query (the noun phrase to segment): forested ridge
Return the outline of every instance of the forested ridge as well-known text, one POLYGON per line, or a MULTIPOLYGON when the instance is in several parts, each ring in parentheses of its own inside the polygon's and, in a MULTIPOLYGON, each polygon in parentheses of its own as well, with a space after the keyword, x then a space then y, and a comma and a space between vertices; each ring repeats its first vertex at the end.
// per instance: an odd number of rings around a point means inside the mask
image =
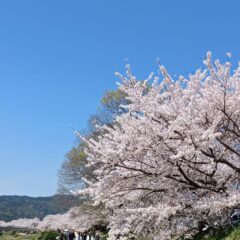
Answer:
POLYGON ((70 207, 76 206, 80 201, 73 196, 67 195, 56 195, 48 197, 39 197, 19 196, 13 195, 15 196, 10 196, 4 195, 6 196, 0 196, 0 220, 5 221, 10 221, 15 219, 24 218, 34 218, 36 217, 41 219, 46 216, 50 214, 54 214, 63 213, 69 210, 70 207))

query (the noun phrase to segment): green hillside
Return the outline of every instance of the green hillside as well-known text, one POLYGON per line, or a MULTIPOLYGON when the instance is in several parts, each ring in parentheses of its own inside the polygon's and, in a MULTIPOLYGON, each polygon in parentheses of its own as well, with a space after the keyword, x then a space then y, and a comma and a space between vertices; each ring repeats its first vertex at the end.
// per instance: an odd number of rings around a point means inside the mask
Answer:
POLYGON ((47 215, 52 214, 63 213, 67 211, 72 207, 77 205, 81 201, 74 196, 66 195, 55 195, 50 197, 36 197, 20 196, 0 196, 0 220, 5 221, 9 221, 20 218, 34 218, 36 217, 41 219, 47 215))

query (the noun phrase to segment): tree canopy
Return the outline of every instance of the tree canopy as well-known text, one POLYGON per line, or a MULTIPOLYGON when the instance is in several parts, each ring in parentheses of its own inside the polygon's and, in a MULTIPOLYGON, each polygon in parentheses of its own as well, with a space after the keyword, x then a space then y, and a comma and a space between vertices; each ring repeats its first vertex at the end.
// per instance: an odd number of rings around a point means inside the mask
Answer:
POLYGON ((111 212, 110 239, 126 239, 130 236, 141 235, 151 239, 166 239, 183 234, 191 235, 206 225, 217 224, 225 219, 224 210, 239 204, 240 142, 240 69, 239 65, 233 72, 230 62, 221 63, 218 59, 212 64, 211 54, 209 51, 203 64, 207 67, 203 70, 199 69, 187 78, 181 76, 174 80, 162 65, 159 68, 163 77, 160 81, 158 76, 151 75, 144 81, 139 81, 132 73, 128 64, 126 76, 118 75, 122 81, 118 88, 126 97, 125 112, 114 116, 112 125, 105 124, 97 128, 103 133, 95 138, 88 138, 82 137, 86 145, 85 150, 89 166, 98 164, 99 168, 94 171, 98 180, 94 182, 89 181, 87 189, 78 191, 82 194, 88 194, 93 198, 96 204, 101 203, 111 212))

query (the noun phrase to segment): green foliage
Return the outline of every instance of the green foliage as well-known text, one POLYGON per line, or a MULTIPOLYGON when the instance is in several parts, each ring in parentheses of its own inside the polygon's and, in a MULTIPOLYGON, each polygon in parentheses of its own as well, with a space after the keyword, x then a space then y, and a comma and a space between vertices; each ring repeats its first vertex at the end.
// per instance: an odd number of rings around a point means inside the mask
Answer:
POLYGON ((108 233, 104 233, 100 235, 100 239, 103 240, 107 240, 108 236, 108 233))
POLYGON ((81 180, 83 177, 89 180, 90 181, 94 181, 96 180, 94 175, 93 172, 94 169, 91 167, 86 167, 87 161, 87 157, 83 150, 84 146, 84 145, 83 141, 76 147, 74 147, 67 153, 65 161, 63 162, 59 171, 58 174, 59 179, 58 184, 58 192, 64 194, 68 193, 72 190, 80 189, 85 187, 85 182, 81 180))
POLYGON ((39 234, 35 233, 32 234, 22 235, 20 233, 16 232, 14 235, 10 234, 8 233, 10 232, 5 232, 7 233, 2 233, 0 236, 0 240, 38 240, 39 238, 39 234))
POLYGON ((119 90, 113 91, 107 91, 104 96, 103 96, 101 100, 101 104, 106 106, 107 105, 114 101, 122 101, 122 98, 123 100, 126 96, 125 94, 118 89, 119 90))
POLYGON ((15 230, 11 230, 6 233, 9 235, 16 235, 16 231, 15 230))
MULTIPOLYGON (((69 193, 74 190, 86 187, 86 183, 81 179, 84 178, 92 182, 98 181, 93 171, 100 167, 98 165, 94 166, 87 166, 87 157, 85 153, 84 154, 85 143, 81 141, 77 146, 72 148, 66 155, 66 157, 60 168, 58 175, 59 180, 58 183, 58 193, 69 193)), ((103 131, 99 131, 95 126, 101 126, 105 124, 109 126, 113 125, 114 116, 119 115, 127 111, 121 106, 126 104, 128 101, 125 94, 119 90, 114 91, 107 91, 101 99, 101 103, 96 112, 96 113, 91 116, 88 121, 88 128, 83 135, 87 138, 92 137, 90 138, 96 139, 104 133, 103 131)))
POLYGON ((39 240, 56 240, 56 237, 59 236, 59 233, 58 233, 54 231, 44 231, 46 232, 42 232, 38 239, 39 240))
POLYGON ((10 221, 14 219, 23 218, 34 218, 36 217, 41 219, 47 215, 52 214, 64 213, 70 209, 70 208, 79 204, 79 199, 72 196, 64 195, 63 196, 59 195, 57 195, 50 197, 38 197, 36 198, 24 196, 0 196, 0 220, 5 221, 10 221))
POLYGON ((240 226, 236 226, 230 225, 231 226, 227 226, 212 230, 205 234, 199 234, 195 236, 193 240, 239 240, 240 238, 240 226))

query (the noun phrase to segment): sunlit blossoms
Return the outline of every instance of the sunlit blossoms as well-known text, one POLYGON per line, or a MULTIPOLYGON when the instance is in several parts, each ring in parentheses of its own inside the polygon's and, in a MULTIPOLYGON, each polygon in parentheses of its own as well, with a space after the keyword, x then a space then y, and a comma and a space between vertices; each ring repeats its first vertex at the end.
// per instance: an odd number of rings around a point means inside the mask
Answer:
POLYGON ((28 229, 49 230, 57 230, 72 229, 76 231, 85 231, 92 227, 92 226, 103 223, 103 219, 102 215, 98 214, 98 212, 84 210, 78 207, 75 207, 70 209, 67 213, 63 214, 48 215, 44 219, 40 220, 38 218, 30 219, 21 219, 13 220, 9 222, 0 221, 0 227, 7 227, 24 228, 28 229))
POLYGON ((83 192, 91 195, 96 203, 103 203, 111 214, 110 229, 110 239, 127 239, 127 236, 144 236, 148 239, 169 239, 173 236, 184 234, 190 235, 206 225, 217 224, 216 216, 224 217, 223 211, 235 206, 239 203, 240 145, 240 66, 233 71, 230 62, 221 63, 218 59, 213 63, 209 52, 204 62, 206 69, 199 69, 187 78, 181 76, 177 79, 173 79, 164 67, 160 65, 160 71, 164 77, 160 78, 151 74, 146 81, 139 81, 132 74, 128 65, 126 76, 119 75, 121 82, 118 88, 125 93, 130 103, 124 107, 127 111, 114 119, 113 127, 103 126, 98 129, 104 133, 96 140, 92 139, 86 140, 87 144, 86 152, 88 156, 89 165, 96 164, 100 166, 96 173, 99 181, 94 183, 86 182, 90 186, 83 192))

